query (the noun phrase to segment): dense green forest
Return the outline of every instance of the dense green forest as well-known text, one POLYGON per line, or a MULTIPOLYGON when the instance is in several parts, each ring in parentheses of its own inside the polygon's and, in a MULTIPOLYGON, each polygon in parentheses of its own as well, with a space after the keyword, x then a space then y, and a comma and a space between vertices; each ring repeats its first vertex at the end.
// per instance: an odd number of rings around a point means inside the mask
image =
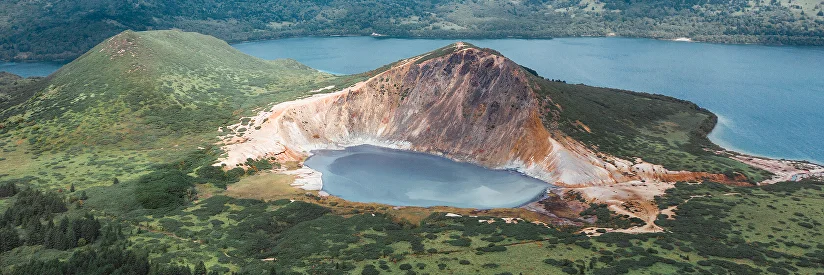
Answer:
POLYGON ((299 36, 366 35, 377 33, 393 37, 490 38, 518 37, 541 38, 575 36, 601 36, 612 35, 669 39, 679 37, 690 37, 696 40, 713 42, 809 45, 824 45, 824 14, 820 0, 691 0, 671 1, 649 0, 530 0, 526 1, 434 0, 359 0, 207 1, 109 0, 80 1, 13 0, 0 2, 0 60, 66 60, 75 58, 106 38, 125 30, 180 29, 208 34, 231 42, 299 36))

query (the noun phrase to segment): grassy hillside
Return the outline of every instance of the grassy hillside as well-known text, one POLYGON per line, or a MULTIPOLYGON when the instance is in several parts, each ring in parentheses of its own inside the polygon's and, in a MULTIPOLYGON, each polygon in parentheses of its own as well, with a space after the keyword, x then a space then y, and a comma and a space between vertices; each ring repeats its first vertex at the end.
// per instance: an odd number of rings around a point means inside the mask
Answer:
MULTIPOLYGON (((14 107, 4 110, 0 141, 0 273, 5 274, 335 274, 725 274, 790 273, 811 274, 824 268, 821 224, 824 214, 816 205, 824 204, 824 183, 797 182, 758 187, 730 187, 713 183, 697 185, 682 183, 656 201, 674 214, 659 216, 657 222, 666 232, 634 235, 618 233, 590 236, 579 232, 581 226, 536 224, 528 221, 507 222, 499 217, 536 218, 539 214, 520 209, 469 210, 442 207, 433 209, 354 203, 291 188, 292 176, 265 173, 254 175, 241 169, 226 171, 210 166, 220 152, 211 147, 218 128, 257 108, 306 95, 308 90, 333 84, 342 87, 383 69, 357 76, 332 77, 288 60, 269 62, 239 54, 222 41, 202 35, 172 31, 124 33, 107 41, 50 77, 39 81, 0 74, 0 90, 14 107), (462 213, 463 217, 447 217, 443 212, 462 213)), ((703 147, 713 147, 704 137, 714 122, 713 115, 690 103, 666 97, 549 81, 534 77, 544 99, 547 125, 618 156, 638 156, 673 167, 693 165, 702 169, 733 169, 737 166, 701 152, 703 147)), ((282 164, 263 161, 247 163, 263 170, 282 164)), ((446 48, 429 54, 430 58, 450 51, 446 48)))
POLYGON ((173 138, 213 131, 229 122, 240 113, 267 103, 294 99, 333 77, 289 60, 265 61, 238 52, 220 40, 200 34, 171 31, 144 32, 138 33, 128 31, 109 39, 46 79, 22 113, 15 114, 23 119, 20 125, 35 126, 26 133, 30 145, 37 149, 46 150, 76 145, 113 145, 144 148, 152 146, 156 139, 173 138))
POLYGON ((743 174, 753 183, 766 179, 771 174, 725 157, 717 156, 711 150, 720 148, 706 137, 715 125, 717 119, 714 114, 690 102, 665 96, 572 84, 545 79, 532 74, 532 80, 540 88, 539 92, 543 97, 545 112, 544 120, 547 127, 561 130, 572 137, 589 145, 596 150, 630 160, 641 158, 645 161, 661 165, 670 170, 702 171, 727 175, 732 178, 739 174, 743 174))
MULTIPOLYGON (((14 113, 17 106, 29 99, 37 89, 29 87, 36 82, 40 78, 25 78, 12 74, 4 72, 0 72, 0 120, 7 118, 8 114, 14 113)), ((5 126, 1 121, 0 125, 5 126)))
POLYGON ((113 178, 130 179, 138 177, 154 163, 170 161, 215 142, 219 127, 236 123, 240 116, 253 113, 254 109, 305 96, 309 91, 330 85, 345 85, 360 76, 344 78, 322 73, 291 60, 266 61, 240 53, 221 40, 200 34, 174 31, 132 32, 127 31, 107 40, 47 78, 38 81, 16 80, 19 85, 3 86, 2 93, 15 95, 3 102, 4 109, 0 113, 0 148, 3 152, 0 162, 0 174, 20 178, 28 176, 27 183, 54 189, 66 189, 71 182, 80 187, 110 184, 113 178), (9 108, 5 106, 24 102, 9 108))
POLYGON ((319 1, 297 0, 240 1, 191 0, 185 1, 135 0, 122 1, 108 0, 86 1, 9 0, 0 2, 0 60, 71 60, 103 40, 124 30, 180 29, 208 34, 230 41, 241 41, 299 36, 368 35, 375 32, 395 37, 482 38, 528 37, 537 38, 572 36, 603 36, 613 33, 620 36, 659 38, 691 37, 698 40, 715 42, 814 45, 824 45, 824 6, 817 0, 730 1, 591 0, 466 1, 460 0, 337 0, 319 1))

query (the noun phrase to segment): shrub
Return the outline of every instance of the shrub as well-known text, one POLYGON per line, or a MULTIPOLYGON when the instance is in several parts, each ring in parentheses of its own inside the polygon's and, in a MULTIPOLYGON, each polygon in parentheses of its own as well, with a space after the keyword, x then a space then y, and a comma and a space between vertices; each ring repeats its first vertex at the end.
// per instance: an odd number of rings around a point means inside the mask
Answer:
POLYGON ((405 264, 402 264, 398 267, 402 270, 410 270, 412 269, 412 265, 407 263, 403 263, 405 264))
POLYGON ((490 246, 477 248, 478 251, 487 252, 502 252, 507 250, 508 249, 504 246, 496 246, 493 244, 488 245, 490 246))
POLYGON ((482 240, 490 242, 499 242, 504 240, 505 238, 502 236, 492 236, 488 237, 482 238, 482 240))
POLYGON ((185 203, 189 188, 193 186, 194 178, 178 170, 163 170, 153 172, 138 179, 136 184, 135 193, 137 200, 144 208, 151 209, 174 207, 182 205, 185 203))
POLYGON ((562 268, 562 271, 568 274, 578 274, 578 269, 575 268, 570 266, 567 266, 562 268))
POLYGON ((201 167, 196 171, 196 175, 203 181, 212 183, 216 186, 223 188, 228 184, 233 183, 239 181, 239 177, 244 173, 238 173, 238 171, 231 170, 224 172, 222 168, 210 165, 206 165, 201 167))
POLYGON ((446 241, 445 242, 451 245, 456 246, 465 247, 469 247, 471 244, 471 239, 465 238, 460 238, 458 239, 457 239, 446 241))
POLYGON ((11 182, 7 182, 3 184, 0 184, 0 198, 10 197, 15 195, 18 191, 18 189, 15 183, 11 182))
POLYGON ((380 273, 380 271, 376 269, 374 265, 366 265, 361 273, 363 275, 379 275, 380 273))

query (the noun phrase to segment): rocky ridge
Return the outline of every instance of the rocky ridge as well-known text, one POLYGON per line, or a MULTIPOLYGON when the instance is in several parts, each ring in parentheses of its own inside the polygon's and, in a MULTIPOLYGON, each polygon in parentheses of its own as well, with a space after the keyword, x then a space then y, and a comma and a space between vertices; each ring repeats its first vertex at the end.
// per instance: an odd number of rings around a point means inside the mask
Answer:
POLYGON ((250 159, 272 158, 282 161, 300 161, 311 154, 310 150, 336 148, 364 144, 369 144, 436 154, 460 161, 470 162, 497 169, 516 169, 526 174, 559 186, 572 187, 603 185, 633 181, 666 181, 724 177, 719 175, 681 171, 668 171, 660 166, 638 160, 632 161, 620 159, 594 151, 556 130, 549 130, 543 124, 538 101, 525 69, 494 51, 475 47, 465 43, 457 43, 431 53, 403 60, 371 78, 346 89, 279 104, 253 118, 249 126, 233 125, 228 130, 244 129, 240 138, 236 131, 224 138, 226 157, 220 162, 232 168, 250 159))

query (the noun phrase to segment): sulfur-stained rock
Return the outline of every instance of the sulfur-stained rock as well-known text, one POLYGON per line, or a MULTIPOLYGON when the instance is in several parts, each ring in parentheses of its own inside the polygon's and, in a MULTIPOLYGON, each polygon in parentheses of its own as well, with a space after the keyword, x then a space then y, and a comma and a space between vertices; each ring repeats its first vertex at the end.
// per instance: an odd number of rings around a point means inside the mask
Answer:
POLYGON ((251 158, 274 157, 281 161, 299 161, 309 155, 311 150, 366 144, 405 149, 442 155, 455 160, 471 162, 492 168, 512 168, 555 185, 567 187, 601 185, 632 180, 650 180, 691 178, 690 173, 666 171, 663 167, 646 163, 635 163, 596 153, 559 131, 547 129, 541 120, 552 113, 543 112, 524 68, 493 51, 458 43, 441 50, 439 55, 433 53, 401 61, 384 72, 344 90, 280 104, 252 119, 256 123, 244 135, 245 141, 232 140, 224 146, 229 156, 221 161, 231 167, 251 158))

